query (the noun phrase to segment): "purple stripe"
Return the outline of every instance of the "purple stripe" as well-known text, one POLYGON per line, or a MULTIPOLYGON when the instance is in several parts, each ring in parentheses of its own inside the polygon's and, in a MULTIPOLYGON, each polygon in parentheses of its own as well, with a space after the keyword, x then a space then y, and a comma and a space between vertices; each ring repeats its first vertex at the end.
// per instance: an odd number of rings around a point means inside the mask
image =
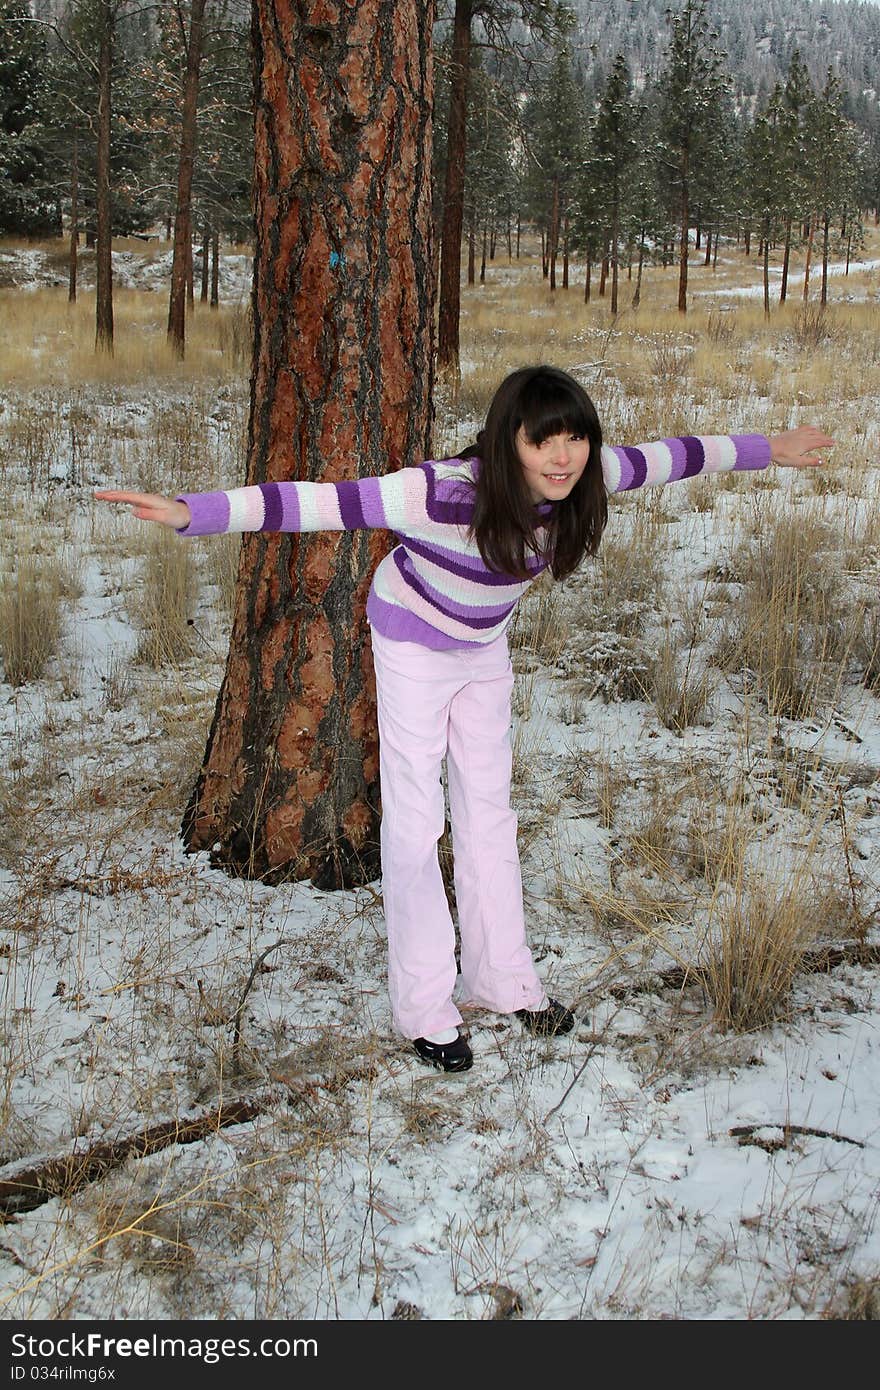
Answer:
POLYGON ((222 533, 228 531, 230 518, 230 501, 225 491, 211 491, 197 494, 179 494, 175 500, 186 502, 190 512, 190 522, 188 526, 180 529, 180 534, 192 536, 222 533))
POLYGON ((281 493, 278 484, 274 483, 260 484, 260 489, 262 493, 264 502, 264 521, 262 529, 268 531, 278 531, 282 529, 284 509, 281 493))
POLYGON ((380 634, 392 640, 413 642, 432 650, 469 649, 484 646, 480 641, 471 642, 450 636, 425 622, 415 614, 381 599, 371 587, 366 606, 367 618, 380 634))
MULTIPOLYGON (((434 563, 446 572, 471 580, 475 583, 488 586, 499 586, 512 585, 527 582, 509 576, 488 571, 479 555, 473 558, 451 552, 415 539, 406 535, 401 538, 406 550, 434 563)), ((547 560, 527 562, 530 576, 535 577, 547 567, 547 560)))
POLYGON ((335 484, 343 526, 347 530, 361 529, 366 525, 362 508, 359 483, 355 481, 345 481, 335 484))
POLYGON ((683 474, 672 476, 691 477, 702 472, 705 464, 705 452, 701 440, 697 437, 682 437, 678 442, 683 445, 686 457, 683 474))
POLYGON ((359 480, 358 484, 364 527, 389 528, 389 523, 383 503, 381 478, 373 477, 359 480))
POLYGON ((499 609, 488 609, 481 605, 477 610, 471 606, 457 604, 431 589, 410 570, 404 569, 405 557, 401 549, 392 552, 396 565, 405 583, 433 607, 445 616, 454 618, 468 627, 478 630, 494 627, 515 607, 516 600, 505 604, 499 609), (478 614, 492 615, 481 618, 478 614))
POLYGON ((614 449, 622 463, 620 491, 632 490, 641 487, 645 482, 648 470, 646 457, 642 451, 634 447, 618 447, 614 449))
POLYGON ((749 435, 735 435, 731 436, 736 448, 736 460, 734 466, 736 470, 746 470, 766 468, 771 460, 771 455, 769 442, 766 436, 757 434, 749 435))
POLYGON ((425 472, 427 481, 426 502, 426 513, 431 520, 451 524, 466 526, 472 521, 474 509, 473 490, 465 478, 444 479, 440 485, 454 492, 454 501, 439 498, 434 466, 431 462, 420 465, 425 472))
POLYGON ((674 481, 682 479, 685 475, 688 462, 688 453, 683 440, 675 438, 663 441, 668 447, 672 456, 672 465, 668 481, 674 481))
POLYGON ((298 490, 295 482, 287 482, 279 485, 279 493, 282 504, 281 530, 292 532, 300 532, 301 512, 298 490))

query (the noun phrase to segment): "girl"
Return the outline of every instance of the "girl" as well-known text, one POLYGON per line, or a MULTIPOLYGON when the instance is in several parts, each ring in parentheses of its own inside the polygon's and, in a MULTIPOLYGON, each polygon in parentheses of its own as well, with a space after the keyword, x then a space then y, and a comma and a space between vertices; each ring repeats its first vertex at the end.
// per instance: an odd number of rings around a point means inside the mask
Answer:
POLYGON ((598 549, 607 516, 607 494, 707 473, 764 468, 771 462, 799 467, 821 464, 817 451, 835 442, 813 426, 767 438, 761 435, 670 439, 633 448, 605 447, 595 405, 572 376, 546 365, 517 370, 501 382, 476 443, 457 457, 344 483, 281 482, 168 498, 102 489, 96 498, 129 506, 137 518, 171 526, 184 536, 251 530, 296 531, 387 527, 400 542, 376 569, 367 603, 376 679, 380 757, 382 886, 388 939, 388 984, 394 1022, 422 1060, 448 1073, 468 1070, 473 1060, 453 995, 456 984, 454 933, 436 852, 446 819, 440 766, 446 757, 461 945, 459 1001, 515 1015, 537 1036, 568 1032, 576 1022, 569 1008, 547 997, 527 947, 514 813, 510 806, 510 698, 513 680, 505 633, 518 600, 543 569, 561 580, 598 549))

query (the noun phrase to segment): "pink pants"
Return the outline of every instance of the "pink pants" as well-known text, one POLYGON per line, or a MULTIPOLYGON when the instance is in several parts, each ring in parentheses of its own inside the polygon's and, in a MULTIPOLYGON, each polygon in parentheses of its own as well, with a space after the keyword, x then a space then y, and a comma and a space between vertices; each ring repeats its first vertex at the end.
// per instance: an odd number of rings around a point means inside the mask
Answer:
POLYGON ((503 1012, 540 1007, 546 996, 526 943, 521 878, 516 841, 517 819, 510 806, 511 751, 509 733, 513 676, 505 635, 484 647, 435 651, 414 643, 390 640, 371 629, 377 692, 382 805, 381 842, 383 896, 387 928, 389 993, 395 1027, 409 1039, 457 1026, 463 1020, 451 996, 456 985, 455 936, 438 860, 437 843, 446 825, 441 765, 446 756, 455 868, 455 889, 461 941, 461 1001, 503 1012))

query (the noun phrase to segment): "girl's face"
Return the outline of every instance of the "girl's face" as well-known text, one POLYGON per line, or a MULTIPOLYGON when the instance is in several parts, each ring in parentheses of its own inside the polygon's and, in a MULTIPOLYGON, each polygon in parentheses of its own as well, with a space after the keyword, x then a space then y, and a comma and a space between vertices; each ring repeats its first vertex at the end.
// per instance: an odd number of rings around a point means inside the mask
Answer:
POLYGON ((532 500, 536 503, 560 500, 568 496, 586 467, 590 450, 589 440, 585 436, 566 432, 550 436, 539 444, 531 443, 521 425, 515 437, 516 450, 532 500))

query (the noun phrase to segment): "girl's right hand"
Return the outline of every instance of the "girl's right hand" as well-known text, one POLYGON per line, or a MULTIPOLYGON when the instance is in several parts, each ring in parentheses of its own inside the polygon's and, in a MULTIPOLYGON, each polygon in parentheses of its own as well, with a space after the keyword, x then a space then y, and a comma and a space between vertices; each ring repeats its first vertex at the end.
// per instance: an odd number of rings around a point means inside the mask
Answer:
POLYGON ((191 517, 189 508, 185 503, 167 498, 160 495, 108 490, 97 490, 93 493, 96 499, 128 505, 134 516, 142 520, 155 522, 178 530, 186 528, 190 523, 191 517))

